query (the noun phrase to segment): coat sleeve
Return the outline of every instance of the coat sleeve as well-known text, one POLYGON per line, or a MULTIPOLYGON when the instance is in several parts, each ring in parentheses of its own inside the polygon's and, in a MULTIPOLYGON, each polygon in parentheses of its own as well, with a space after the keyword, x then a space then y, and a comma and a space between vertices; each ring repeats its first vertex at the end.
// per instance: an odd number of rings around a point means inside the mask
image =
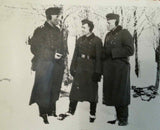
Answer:
POLYGON ((102 42, 99 38, 96 44, 96 68, 95 72, 101 74, 102 72, 102 42))
POLYGON ((42 43, 43 45, 44 40, 42 30, 40 27, 35 30, 33 35, 31 39, 30 38, 31 52, 36 56, 38 56, 40 54, 41 48, 42 43))
MULTIPOLYGON (((75 47, 72 60, 71 63, 70 70, 71 74, 76 72, 77 63, 78 53, 78 41, 75 46, 75 47)), ((72 74, 72 76, 73 76, 73 75, 72 74)))
POLYGON ((121 58, 131 56, 134 54, 134 50, 133 39, 131 35, 128 30, 123 30, 122 35, 122 47, 117 47, 113 48, 111 54, 112 52, 112 58, 121 58))

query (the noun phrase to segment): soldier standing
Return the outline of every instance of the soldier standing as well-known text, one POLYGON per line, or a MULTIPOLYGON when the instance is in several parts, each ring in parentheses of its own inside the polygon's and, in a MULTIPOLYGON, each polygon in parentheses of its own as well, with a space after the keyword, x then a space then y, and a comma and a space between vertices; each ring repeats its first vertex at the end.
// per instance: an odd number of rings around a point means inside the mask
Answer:
POLYGON ((56 118, 56 101, 58 100, 62 81, 65 67, 64 64, 64 58, 66 55, 66 51, 63 42, 62 38, 62 34, 60 30, 57 25, 59 24, 60 20, 61 8, 57 7, 50 7, 52 8, 48 8, 45 12, 47 20, 46 21, 43 26, 39 27, 35 30, 33 35, 31 39, 30 38, 29 43, 31 46, 31 52, 32 52, 34 56, 32 60, 32 68, 35 72, 35 80, 29 104, 37 103, 39 107, 40 116, 43 118, 44 123, 49 124, 47 116, 55 116, 56 118))
MULTIPOLYGON (((134 54, 134 50, 133 39, 130 33, 126 29, 122 29, 122 27, 118 25, 119 23, 119 16, 120 15, 111 13, 106 15, 108 26, 109 33, 107 33, 105 38, 104 45, 104 50, 103 75, 104 79, 103 84, 103 104, 107 105, 108 106, 114 106, 116 110, 117 119, 118 121, 118 125, 123 126, 127 125, 128 123, 128 106, 130 103, 130 71, 129 56, 131 56, 134 54)), ((112 121, 107 122, 112 124, 112 121)))
POLYGON ((102 66, 101 62, 102 44, 101 39, 94 35, 93 31, 92 33, 94 27, 93 22, 87 19, 83 19, 85 20, 82 20, 82 31, 84 35, 78 39, 75 48, 74 53, 71 64, 70 71, 72 76, 74 77, 72 87, 70 93, 69 100, 70 98, 69 108, 68 112, 59 115, 59 119, 62 120, 66 117, 75 113, 76 108, 78 101, 88 101, 90 104, 90 122, 94 122, 94 121, 96 117, 96 108, 98 100, 98 82, 100 81, 101 77, 101 68, 102 70, 101 64, 102 66))

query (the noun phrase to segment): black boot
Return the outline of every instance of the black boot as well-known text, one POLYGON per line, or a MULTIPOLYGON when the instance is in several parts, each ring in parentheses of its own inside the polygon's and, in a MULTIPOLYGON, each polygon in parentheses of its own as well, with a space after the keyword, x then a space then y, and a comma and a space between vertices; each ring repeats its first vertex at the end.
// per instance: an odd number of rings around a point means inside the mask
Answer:
POLYGON ((54 111, 50 113, 49 112, 48 116, 52 116, 57 117, 56 112, 54 111))
POLYGON ((120 126, 124 126, 128 125, 128 122, 126 121, 119 121, 118 125, 120 126))
POLYGON ((90 115, 89 119, 91 124, 92 123, 95 121, 96 117, 95 115, 90 115))
POLYGON ((59 113, 58 120, 63 120, 67 117, 71 115, 74 115, 69 111, 67 112, 63 114, 64 113, 60 114, 59 113))
POLYGON ((120 126, 124 126, 128 125, 128 123, 127 119, 119 119, 118 125, 120 126))
POLYGON ((45 124, 49 124, 47 116, 47 114, 40 114, 40 115, 43 119, 43 121, 45 124))
POLYGON ((106 122, 110 124, 114 124, 117 123, 115 122, 119 120, 116 119, 114 120, 108 121, 106 122))
POLYGON ((90 114, 89 119, 90 123, 93 123, 95 121, 96 117, 96 112, 97 102, 90 102, 90 114))
POLYGON ((119 127, 120 126, 124 126, 128 125, 128 106, 117 106, 115 107, 116 109, 117 116, 118 122, 119 127))
POLYGON ((69 109, 66 113, 62 114, 64 113, 60 114, 59 113, 58 120, 63 120, 67 117, 71 115, 74 115, 77 105, 78 101, 70 100, 69 109))

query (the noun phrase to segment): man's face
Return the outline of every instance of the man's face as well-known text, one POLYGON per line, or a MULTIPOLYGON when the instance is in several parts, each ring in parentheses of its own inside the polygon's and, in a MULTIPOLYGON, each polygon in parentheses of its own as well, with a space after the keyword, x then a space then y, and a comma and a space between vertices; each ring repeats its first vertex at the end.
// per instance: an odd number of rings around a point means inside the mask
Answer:
POLYGON ((61 20, 62 16, 60 15, 51 15, 51 20, 50 20, 52 24, 57 25, 59 24, 62 19, 61 20))
POLYGON ((107 29, 110 31, 115 28, 115 24, 116 20, 114 19, 110 19, 112 20, 107 20, 107 25, 108 23, 107 29))
POLYGON ((82 31, 83 35, 86 35, 90 33, 89 29, 90 29, 88 25, 89 24, 83 24, 82 27, 82 31))

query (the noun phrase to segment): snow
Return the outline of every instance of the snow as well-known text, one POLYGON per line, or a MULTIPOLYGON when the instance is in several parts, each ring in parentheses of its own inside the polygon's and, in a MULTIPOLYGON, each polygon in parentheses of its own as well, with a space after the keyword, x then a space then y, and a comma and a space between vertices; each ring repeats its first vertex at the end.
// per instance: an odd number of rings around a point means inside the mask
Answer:
MULTIPOLYGON (((5 81, 0 83, 0 96, 1 94, 0 103, 1 104, 0 111, 0 128, 3 130, 36 130, 34 129, 41 130, 50 130, 54 129, 58 130, 62 130, 66 129, 71 130, 112 130, 112 129, 117 130, 158 130, 160 126, 159 124, 160 118, 159 110, 160 106, 159 101, 160 97, 158 96, 154 99, 149 102, 142 101, 138 98, 134 99, 132 97, 132 102, 129 108, 129 125, 125 127, 121 127, 117 125, 112 125, 105 123, 109 120, 114 119, 115 112, 113 107, 108 107, 102 104, 102 100, 101 102, 102 96, 101 94, 102 90, 102 83, 99 84, 99 101, 97 109, 96 119, 94 123, 89 123, 89 103, 85 102, 79 102, 74 116, 71 116, 62 121, 60 121, 53 117, 48 117, 50 124, 48 125, 44 124, 42 120, 38 115, 38 108, 36 104, 31 106, 28 105, 31 90, 32 86, 32 82, 26 82, 27 77, 26 75, 19 84, 20 80, 14 81, 13 80, 9 83, 5 81)), ((67 111, 68 109, 69 100, 68 97, 61 98, 57 103, 57 114, 63 113, 67 111)))
MULTIPOLYGON (((129 125, 125 127, 120 127, 116 124, 117 125, 111 125, 106 123, 107 121, 115 118, 115 111, 113 107, 108 107, 102 104, 102 81, 99 85, 99 102, 97 108, 97 117, 94 123, 89 123, 89 103, 85 102, 79 102, 77 108, 75 115, 67 118, 63 121, 60 121, 53 117, 49 117, 50 125, 45 125, 42 120, 38 115, 38 108, 36 104, 29 106, 29 101, 34 80, 34 72, 30 71, 32 55, 30 51, 30 48, 25 42, 29 34, 33 32, 34 28, 44 23, 44 17, 37 15, 32 15, 28 13, 19 9, 10 9, 1 5, 0 8, 0 26, 0 45, 1 43, 0 51, 1 55, 0 56, 0 79, 7 78, 11 81, 6 80, 0 81, 0 130, 65 130, 63 129, 72 130, 159 130, 160 126, 160 112, 159 114, 160 106, 160 97, 159 95, 154 99, 149 102, 145 102, 140 100, 140 98, 131 98, 131 104, 129 107, 129 125)), ((138 79, 135 75, 134 70, 134 57, 131 58, 131 79, 132 85, 136 85, 139 87, 143 87, 151 85, 154 85, 155 81, 156 73, 156 65, 154 61, 154 51, 152 45, 152 35, 150 30, 145 30, 142 35, 140 40, 139 49, 139 54, 141 69, 140 76, 138 79)), ((57 114, 63 113, 68 110, 69 101, 68 97, 64 97, 59 99, 57 103, 57 114)), ((69 43, 69 64, 70 64, 74 48, 75 37, 72 35, 70 35, 68 45, 69 43)), ((23 6, 29 8, 20 3, 19 6, 23 6)), ((66 88, 62 88, 68 90, 71 88, 66 88)))

